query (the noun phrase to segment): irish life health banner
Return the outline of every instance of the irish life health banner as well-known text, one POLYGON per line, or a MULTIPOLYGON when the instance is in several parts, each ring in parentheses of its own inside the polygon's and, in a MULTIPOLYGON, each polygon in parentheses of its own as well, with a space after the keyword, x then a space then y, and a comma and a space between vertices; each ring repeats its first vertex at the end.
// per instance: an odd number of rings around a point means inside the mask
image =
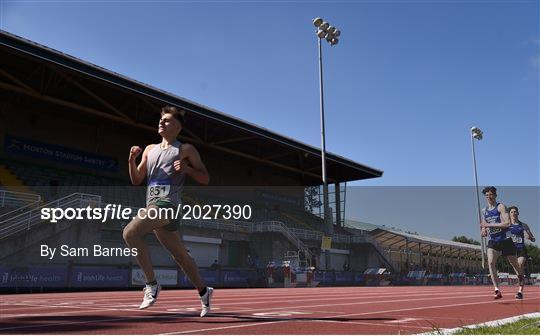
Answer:
POLYGON ((47 143, 6 135, 4 143, 4 152, 15 155, 37 158, 61 163, 89 168, 97 170, 113 171, 114 172, 118 171, 118 163, 116 158, 104 156, 47 143))

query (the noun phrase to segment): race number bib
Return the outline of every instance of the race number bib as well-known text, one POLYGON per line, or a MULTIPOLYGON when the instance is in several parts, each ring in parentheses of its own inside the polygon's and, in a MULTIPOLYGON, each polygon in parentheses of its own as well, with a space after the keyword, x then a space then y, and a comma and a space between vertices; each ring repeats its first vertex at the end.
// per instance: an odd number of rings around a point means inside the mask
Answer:
POLYGON ((151 180, 148 186, 147 193, 148 200, 149 199, 162 198, 166 198, 169 194, 171 189, 170 182, 169 180, 151 180))
POLYGON ((149 186, 148 191, 150 197, 155 197, 162 198, 168 195, 170 191, 170 185, 156 185, 154 186, 149 186))
POLYGON ((492 227, 488 228, 490 234, 496 234, 501 232, 503 230, 500 228, 495 228, 492 227))
POLYGON ((511 239, 512 237, 513 242, 516 243, 520 244, 523 243, 523 238, 520 236, 512 234, 511 239))

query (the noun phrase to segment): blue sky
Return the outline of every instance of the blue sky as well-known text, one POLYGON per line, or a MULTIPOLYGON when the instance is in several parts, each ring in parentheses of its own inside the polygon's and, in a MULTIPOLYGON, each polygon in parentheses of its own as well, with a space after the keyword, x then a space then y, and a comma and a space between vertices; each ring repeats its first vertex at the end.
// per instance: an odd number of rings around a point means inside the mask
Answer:
POLYGON ((3 1, 0 8, 0 27, 5 30, 189 99, 318 147, 320 143, 317 42, 311 20, 319 15, 342 30, 341 42, 336 46, 323 45, 325 98, 328 151, 385 171, 383 178, 352 183, 359 186, 469 186, 473 184, 469 128, 474 125, 483 129, 485 137, 477 146, 479 183, 500 186, 539 186, 539 137, 540 3, 536 1, 226 1, 3 1))

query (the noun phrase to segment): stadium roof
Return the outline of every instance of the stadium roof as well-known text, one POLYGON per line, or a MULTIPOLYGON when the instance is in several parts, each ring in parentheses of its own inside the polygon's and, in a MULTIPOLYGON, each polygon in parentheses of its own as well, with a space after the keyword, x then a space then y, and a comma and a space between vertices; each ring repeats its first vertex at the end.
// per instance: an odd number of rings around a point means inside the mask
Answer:
MULTIPOLYGON (((4 31, 0 31, 0 57, 2 61, 0 72, 0 89, 28 97, 62 108, 73 110, 153 132, 156 132, 156 121, 161 105, 174 105, 185 111, 188 122, 180 137, 184 141, 215 150, 249 159, 275 167, 297 173, 304 185, 321 185, 321 160, 320 149, 279 134, 234 117, 103 68, 4 31)), ((383 171, 350 160, 335 154, 327 153, 328 182, 333 183, 380 177, 383 171)))
POLYGON ((468 244, 429 237, 403 232, 392 230, 377 229, 371 232, 371 233, 383 247, 386 247, 391 249, 402 250, 408 249, 425 252, 429 251, 430 249, 435 253, 442 253, 465 256, 478 255, 481 251, 481 247, 477 245, 468 244))
POLYGON ((448 255, 458 256, 474 256, 479 257, 481 252, 481 247, 477 245, 468 244, 452 241, 436 238, 423 236, 416 234, 400 231, 394 228, 390 229, 382 226, 350 220, 346 220, 345 225, 350 228, 368 231, 378 242, 383 248, 393 250, 406 250, 427 252, 431 250, 434 253, 444 253, 448 255))

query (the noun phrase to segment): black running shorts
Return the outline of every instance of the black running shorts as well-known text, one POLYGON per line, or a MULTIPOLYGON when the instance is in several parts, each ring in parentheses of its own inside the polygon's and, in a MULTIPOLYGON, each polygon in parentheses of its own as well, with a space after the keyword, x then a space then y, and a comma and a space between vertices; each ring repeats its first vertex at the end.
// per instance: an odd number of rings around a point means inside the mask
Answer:
POLYGON ((526 260, 528 257, 528 256, 527 252, 525 248, 521 248, 523 249, 516 249, 516 256, 517 258, 522 257, 524 257, 526 260))
POLYGON ((492 241, 494 240, 489 240, 488 244, 488 248, 491 248, 501 253, 502 256, 515 256, 516 254, 516 250, 513 241, 509 238, 499 242, 492 241))

